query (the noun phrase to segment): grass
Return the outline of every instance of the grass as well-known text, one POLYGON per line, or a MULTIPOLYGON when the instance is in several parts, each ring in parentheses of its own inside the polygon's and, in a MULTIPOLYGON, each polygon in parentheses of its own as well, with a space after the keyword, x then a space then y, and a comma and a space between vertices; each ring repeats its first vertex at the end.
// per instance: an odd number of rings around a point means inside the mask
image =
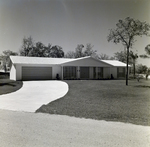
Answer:
POLYGON ((54 101, 46 105, 41 106, 36 112, 40 112, 54 114, 66 115, 78 117, 83 118, 89 118, 98 120, 115 121, 130 123, 142 125, 150 126, 150 81, 142 80, 138 83, 137 80, 129 80, 129 86, 125 86, 125 80, 69 80, 65 82, 67 82, 69 86, 69 91, 64 97, 54 101))
POLYGON ((0 95, 5 94, 6 94, 17 91, 18 90, 22 87, 23 83, 20 81, 16 81, 3 78, 4 79, 0 79, 0 95))

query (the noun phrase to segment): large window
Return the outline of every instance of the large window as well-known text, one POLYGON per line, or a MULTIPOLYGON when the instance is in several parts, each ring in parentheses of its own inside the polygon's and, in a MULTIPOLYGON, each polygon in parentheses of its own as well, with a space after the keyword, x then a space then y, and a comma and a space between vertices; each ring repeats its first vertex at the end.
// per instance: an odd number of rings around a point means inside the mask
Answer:
POLYGON ((64 79, 75 79, 76 77, 76 67, 72 66, 65 66, 67 67, 63 67, 63 73, 64 79))
POLYGON ((125 68, 121 67, 120 66, 117 70, 118 78, 121 77, 125 77, 125 68))
POLYGON ((103 78, 103 68, 101 67, 93 67, 93 78, 95 79, 99 79, 103 78), (97 69, 96 70, 96 68, 97 68, 97 69))

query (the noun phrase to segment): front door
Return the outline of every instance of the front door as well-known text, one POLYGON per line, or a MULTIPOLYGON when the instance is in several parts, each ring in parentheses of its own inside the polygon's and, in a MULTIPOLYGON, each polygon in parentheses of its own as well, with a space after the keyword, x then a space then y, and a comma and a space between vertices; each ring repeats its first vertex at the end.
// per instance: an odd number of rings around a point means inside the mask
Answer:
POLYGON ((80 78, 83 79, 89 79, 89 67, 80 67, 80 78))

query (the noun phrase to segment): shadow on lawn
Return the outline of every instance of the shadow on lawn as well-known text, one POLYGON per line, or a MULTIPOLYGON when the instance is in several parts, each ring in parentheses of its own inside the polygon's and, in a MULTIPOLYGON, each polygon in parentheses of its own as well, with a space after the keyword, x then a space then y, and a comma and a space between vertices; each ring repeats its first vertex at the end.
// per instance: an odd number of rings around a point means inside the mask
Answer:
POLYGON ((150 88, 150 86, 144 85, 138 85, 134 87, 143 88, 150 88))
POLYGON ((11 86, 15 87, 16 85, 16 83, 14 82, 9 82, 5 83, 0 83, 0 86, 11 86))
POLYGON ((0 79, 0 95, 10 93, 18 90, 23 86, 23 82, 21 81, 15 81, 7 79, 0 79))

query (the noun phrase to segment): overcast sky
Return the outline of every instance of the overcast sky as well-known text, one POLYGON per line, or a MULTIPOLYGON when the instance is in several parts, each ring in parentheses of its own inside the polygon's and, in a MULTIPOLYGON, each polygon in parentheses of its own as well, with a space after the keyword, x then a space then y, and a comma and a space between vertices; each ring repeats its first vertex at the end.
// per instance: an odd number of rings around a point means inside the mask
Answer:
MULTIPOLYGON (((115 28, 115 24, 117 23, 119 19, 124 19, 128 16, 141 21, 147 21, 150 25, 150 0, 0 0, 0 54, 4 50, 10 50, 18 52, 21 46, 23 37, 27 37, 32 36, 35 42, 40 41, 46 45, 49 43, 53 45, 58 45, 62 47, 65 52, 70 51, 74 51, 78 44, 85 44, 90 43, 95 46, 93 49, 98 51, 98 53, 104 53, 112 57, 115 52, 125 49, 122 45, 116 45, 110 42, 109 44, 107 41, 107 36, 109 33, 109 29, 115 28)), ((143 54, 145 46, 150 43, 150 37, 144 37, 140 38, 137 38, 133 51, 139 54, 143 54)), ((150 60, 141 60, 141 59, 137 62, 150 66, 150 60)))

